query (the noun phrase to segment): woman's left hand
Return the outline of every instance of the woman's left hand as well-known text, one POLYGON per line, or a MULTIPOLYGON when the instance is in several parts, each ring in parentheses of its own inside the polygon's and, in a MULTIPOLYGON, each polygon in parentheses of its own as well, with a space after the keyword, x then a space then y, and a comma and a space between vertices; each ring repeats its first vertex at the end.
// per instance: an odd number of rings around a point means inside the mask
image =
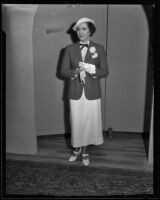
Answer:
POLYGON ((86 69, 88 65, 87 63, 83 62, 79 62, 79 65, 78 66, 83 69, 86 70, 86 69))
POLYGON ((95 65, 83 62, 79 62, 79 67, 83 69, 89 73, 92 74, 96 73, 95 65))

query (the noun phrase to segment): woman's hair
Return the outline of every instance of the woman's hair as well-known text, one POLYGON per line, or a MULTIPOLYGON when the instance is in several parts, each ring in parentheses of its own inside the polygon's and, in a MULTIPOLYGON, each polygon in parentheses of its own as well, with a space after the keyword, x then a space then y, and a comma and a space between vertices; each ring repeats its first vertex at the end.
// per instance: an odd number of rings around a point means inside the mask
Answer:
POLYGON ((95 34, 96 29, 95 25, 90 22, 85 22, 87 23, 91 34, 89 35, 92 36, 93 36, 94 32, 95 34))

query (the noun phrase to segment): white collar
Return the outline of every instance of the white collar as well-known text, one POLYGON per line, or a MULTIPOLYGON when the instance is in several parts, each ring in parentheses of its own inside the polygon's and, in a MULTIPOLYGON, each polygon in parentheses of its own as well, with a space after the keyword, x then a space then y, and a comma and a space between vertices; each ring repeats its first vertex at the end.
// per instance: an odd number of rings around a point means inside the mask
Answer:
POLYGON ((84 42, 80 41, 80 44, 88 44, 89 46, 90 40, 86 43, 82 43, 84 42))

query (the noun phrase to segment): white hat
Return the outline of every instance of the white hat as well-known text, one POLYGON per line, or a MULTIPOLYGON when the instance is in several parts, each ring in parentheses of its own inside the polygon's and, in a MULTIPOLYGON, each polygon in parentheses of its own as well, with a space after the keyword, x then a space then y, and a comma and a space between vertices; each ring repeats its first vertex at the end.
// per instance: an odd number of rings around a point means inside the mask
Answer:
POLYGON ((76 31, 76 29, 81 23, 90 22, 94 25, 95 25, 95 21, 91 19, 84 17, 82 18, 80 18, 73 27, 73 30, 76 31))

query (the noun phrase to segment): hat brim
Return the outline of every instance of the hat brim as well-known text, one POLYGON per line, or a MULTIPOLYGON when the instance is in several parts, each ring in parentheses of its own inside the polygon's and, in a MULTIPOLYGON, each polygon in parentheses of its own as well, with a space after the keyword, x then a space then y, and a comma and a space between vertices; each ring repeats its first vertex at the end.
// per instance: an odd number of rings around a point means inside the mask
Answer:
POLYGON ((95 25, 95 21, 91 19, 87 18, 82 18, 80 19, 79 19, 73 27, 74 28, 72 28, 75 32, 77 28, 80 24, 88 22, 93 23, 91 24, 95 25))

